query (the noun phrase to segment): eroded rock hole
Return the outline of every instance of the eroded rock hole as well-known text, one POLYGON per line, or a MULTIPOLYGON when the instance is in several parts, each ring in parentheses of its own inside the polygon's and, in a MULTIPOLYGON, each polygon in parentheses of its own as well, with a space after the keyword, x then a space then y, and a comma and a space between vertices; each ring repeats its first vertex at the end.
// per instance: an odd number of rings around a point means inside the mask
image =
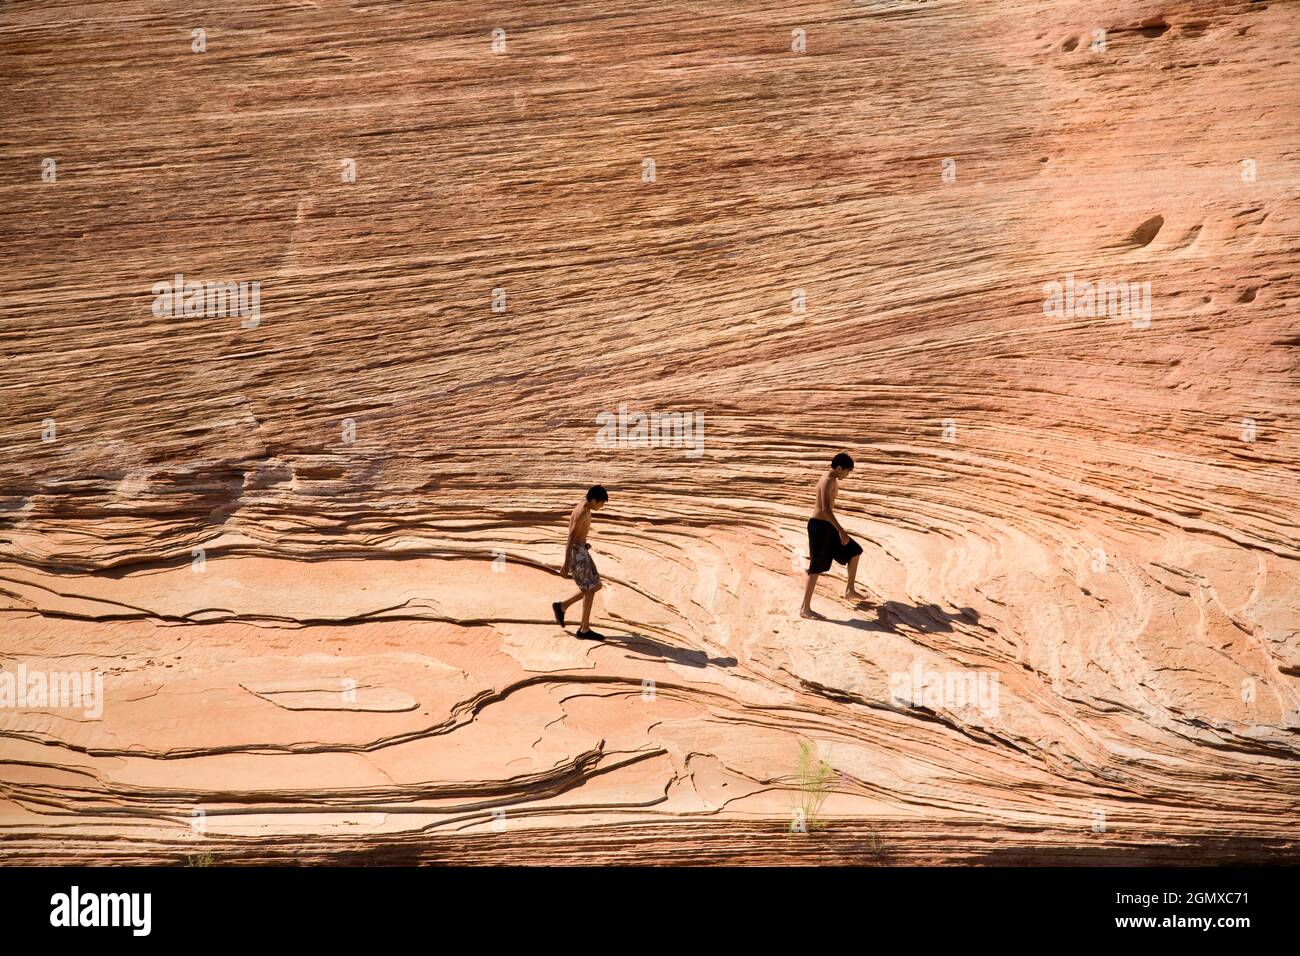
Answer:
POLYGON ((1156 215, 1143 222, 1129 236, 1129 242, 1140 247, 1145 247, 1154 239, 1163 226, 1164 222, 1163 216, 1156 215))

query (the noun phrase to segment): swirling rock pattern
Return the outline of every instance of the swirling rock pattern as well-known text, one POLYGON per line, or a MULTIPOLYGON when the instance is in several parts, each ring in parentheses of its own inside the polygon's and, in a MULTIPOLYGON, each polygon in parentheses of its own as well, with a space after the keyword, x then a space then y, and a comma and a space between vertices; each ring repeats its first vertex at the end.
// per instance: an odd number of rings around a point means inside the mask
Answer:
POLYGON ((9 4, 0 10, 0 67, 6 91, 0 325, 0 661, 6 672, 99 674, 103 707, 0 707, 0 858, 6 861, 663 862, 1186 862, 1297 858, 1300 811, 1300 497, 1297 493, 1300 7, 1289 3, 1042 0, 704 4, 319 3, 234 4, 189 17, 148 4, 9 4), (840 449, 858 458, 839 508, 865 550, 859 578, 874 598, 855 606, 822 579, 824 622, 797 620, 804 528, 818 471, 840 449), (567 509, 596 481, 612 490, 591 539, 607 585, 596 606, 607 644, 580 643, 550 623, 567 509), (155 285, 174 276, 260 283, 260 315, 155 314, 155 285), (598 440, 598 414, 628 410, 703 415, 702 447, 610 447, 598 440), (1052 282, 1150 282, 1150 318, 1047 309, 1052 282))

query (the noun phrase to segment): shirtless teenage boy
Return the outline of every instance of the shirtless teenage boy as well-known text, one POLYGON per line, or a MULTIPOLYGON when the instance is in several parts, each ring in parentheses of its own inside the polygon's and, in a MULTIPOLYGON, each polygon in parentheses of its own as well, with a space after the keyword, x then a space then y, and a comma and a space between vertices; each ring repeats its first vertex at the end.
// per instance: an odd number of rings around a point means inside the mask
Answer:
POLYGON ((581 624, 576 634, 578 638, 588 640, 603 640, 604 636, 590 630, 590 614, 595 593, 603 587, 586 540, 590 530, 592 513, 602 508, 608 499, 608 493, 601 485, 590 488, 584 501, 574 507, 570 517, 565 556, 561 573, 565 577, 572 576, 579 589, 579 593, 565 601, 552 603, 553 614, 561 627, 565 626, 564 613, 571 605, 582 599, 583 604, 581 624))
POLYGON ((810 603, 820 574, 829 571, 832 561, 847 565, 847 584, 845 596, 851 598, 864 597, 855 588, 856 569, 863 549, 848 536, 834 515, 833 508, 840 480, 848 476, 855 466, 853 460, 846 452, 835 455, 828 472, 818 482, 816 508, 807 525, 809 540, 809 564, 803 602, 800 612, 801 618, 824 619, 824 616, 812 610, 810 603))

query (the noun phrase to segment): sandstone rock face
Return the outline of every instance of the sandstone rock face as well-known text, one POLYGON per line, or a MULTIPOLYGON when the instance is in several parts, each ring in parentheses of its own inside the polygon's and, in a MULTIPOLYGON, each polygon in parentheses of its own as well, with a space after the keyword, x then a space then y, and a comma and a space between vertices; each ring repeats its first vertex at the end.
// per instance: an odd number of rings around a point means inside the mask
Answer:
POLYGON ((0 696, 0 856, 4 861, 901 862, 1189 862, 1296 858, 1300 817, 1300 495, 1297 491, 1300 7, 1285 3, 1020 0, 774 4, 386 4, 324 0, 313 4, 234 4, 191 18, 149 5, 6 5, 0 12, 0 72, 5 90, 0 330, 0 696), (840 517, 863 546, 864 606, 840 598, 842 571, 821 579, 818 622, 797 619, 812 483, 840 449, 859 463, 840 491, 840 517), (606 585, 595 606, 606 644, 579 642, 551 622, 568 510, 594 482, 612 492, 591 539, 606 585), (648 447, 619 439, 622 413, 690 414, 648 447), (164 296, 178 272, 186 282, 246 282, 242 312, 206 296, 164 296))

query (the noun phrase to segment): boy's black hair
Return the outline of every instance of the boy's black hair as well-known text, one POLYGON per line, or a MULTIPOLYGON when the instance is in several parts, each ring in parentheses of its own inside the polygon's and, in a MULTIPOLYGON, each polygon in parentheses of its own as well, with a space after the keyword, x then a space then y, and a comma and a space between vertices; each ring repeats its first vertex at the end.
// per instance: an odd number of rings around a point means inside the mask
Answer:
POLYGON ((591 487, 587 493, 586 500, 591 501, 608 502, 608 493, 603 486, 597 485, 591 487))
POLYGON ((841 468, 853 470, 854 466, 854 460, 846 453, 841 452, 834 457, 831 463, 831 468, 841 468))

